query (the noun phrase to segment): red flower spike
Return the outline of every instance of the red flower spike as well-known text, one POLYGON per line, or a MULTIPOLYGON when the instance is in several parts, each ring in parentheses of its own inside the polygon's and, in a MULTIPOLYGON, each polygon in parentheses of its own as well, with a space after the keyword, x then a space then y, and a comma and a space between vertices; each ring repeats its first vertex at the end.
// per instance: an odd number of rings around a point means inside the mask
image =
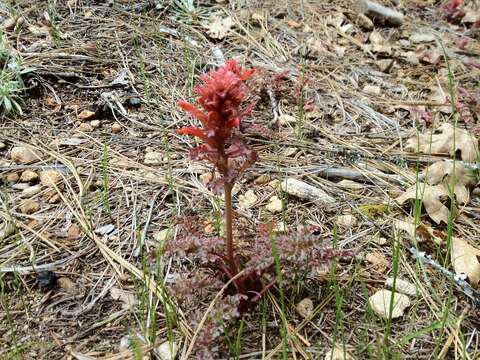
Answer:
POLYGON ((184 127, 177 131, 178 134, 185 135, 191 135, 199 138, 205 141, 207 141, 208 137, 207 137, 202 129, 195 127, 184 127))
MULTIPOLYGON (((241 118, 249 112, 249 107, 242 107, 242 103, 249 91, 245 81, 253 75, 255 69, 245 70, 234 60, 229 60, 224 65, 201 76, 202 83, 195 87, 195 93, 199 95, 197 99, 198 107, 186 101, 181 101, 177 104, 190 115, 198 119, 203 127, 187 127, 179 130, 178 134, 190 135, 200 138, 208 147, 198 146, 191 154, 197 159, 204 159, 213 163, 224 179, 230 179, 229 168, 223 165, 228 164, 228 158, 248 155, 249 161, 245 162, 250 164, 255 157, 250 149, 244 144, 240 155, 235 151, 231 151, 231 145, 235 143, 233 131, 240 128, 241 118)), ((238 175, 238 171, 231 170, 238 175)))
POLYGON ((204 126, 206 125, 207 117, 203 112, 193 105, 185 101, 179 101, 178 103, 179 107, 180 107, 192 116, 196 118, 201 121, 201 122, 204 126))
POLYGON ((248 79, 252 76, 255 71, 255 69, 245 70, 239 67, 236 61, 232 59, 230 60, 229 60, 225 63, 225 67, 230 71, 236 74, 240 77, 242 81, 244 81, 248 79))

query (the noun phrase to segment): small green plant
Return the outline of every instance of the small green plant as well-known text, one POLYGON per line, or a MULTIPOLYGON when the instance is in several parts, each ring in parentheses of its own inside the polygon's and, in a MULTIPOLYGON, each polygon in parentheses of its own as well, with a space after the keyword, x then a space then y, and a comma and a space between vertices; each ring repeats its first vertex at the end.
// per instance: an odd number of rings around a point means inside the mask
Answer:
POLYGON ((17 113, 22 114, 21 101, 21 93, 23 92, 24 86, 21 75, 22 75, 21 63, 20 59, 9 50, 6 39, 3 33, 0 33, 0 113, 9 114, 17 113))
POLYGON ((197 60, 192 51, 186 42, 184 42, 183 47, 183 56, 185 67, 186 65, 188 75, 187 82, 188 87, 189 95, 192 95, 193 93, 195 77, 195 69, 197 61, 197 60))
POLYGON ((174 0, 172 4, 172 8, 176 14, 178 19, 186 23, 192 23, 196 22, 199 18, 200 12, 195 4, 194 0, 174 0))
POLYGON ((56 22, 58 18, 58 15, 55 4, 54 2, 48 1, 47 8, 45 14, 47 20, 49 24, 49 31, 53 42, 53 46, 56 48, 60 48, 61 38, 61 34, 56 25, 56 22))
MULTIPOLYGON (((5 315, 6 320, 4 321, 10 330, 11 335, 9 355, 8 359, 22 359, 23 355, 22 354, 24 350, 19 344, 17 340, 17 325, 12 317, 7 299, 7 282, 4 274, 0 274, 0 309, 5 315)), ((19 277, 16 272, 13 281, 13 287, 15 295, 18 295, 19 289, 18 284, 19 283, 15 284, 19 277)))
POLYGON ((20 94, 22 90, 21 84, 18 81, 5 79, 3 72, 0 78, 0 107, 4 113, 9 114, 17 112, 22 114, 22 110, 20 104, 20 94))
MULTIPOLYGON (((342 308, 345 301, 344 296, 341 291, 340 285, 338 281, 337 274, 337 268, 335 263, 332 267, 329 282, 334 294, 335 300, 335 330, 333 334, 333 346, 342 349, 342 351, 346 352, 345 343, 346 345, 345 332, 345 316, 344 312, 342 308)), ((338 239, 338 230, 336 225, 334 225, 332 232, 334 246, 336 246, 338 239)))
POLYGON ((135 53, 138 59, 138 63, 140 75, 142 78, 144 85, 144 90, 146 100, 151 98, 152 90, 152 86, 149 75, 147 72, 146 64, 145 62, 144 55, 142 51, 140 40, 139 38, 135 38, 134 41, 134 45, 135 53))
POLYGON ((131 335, 132 351, 132 355, 134 360, 140 360, 144 358, 142 348, 142 341, 139 337, 135 335, 131 335))
POLYGON ((395 305, 394 300, 395 302, 396 285, 399 271, 400 255, 400 246, 399 242, 398 237, 395 236, 392 251, 392 274, 393 279, 392 290, 392 295, 390 299, 389 307, 388 312, 388 317, 386 321, 385 332, 383 342, 383 355, 387 358, 392 358, 393 356, 391 346, 392 342, 391 338, 392 332, 392 316, 395 305))
POLYGON ((282 359, 286 360, 288 357, 288 336, 286 315, 285 308, 285 297, 284 290, 282 282, 282 271, 281 260, 277 248, 274 237, 270 235, 271 239, 272 251, 272 255, 274 259, 275 265, 275 270, 276 280, 278 283, 278 287, 280 295, 280 309, 281 325, 280 330, 282 341, 282 359))

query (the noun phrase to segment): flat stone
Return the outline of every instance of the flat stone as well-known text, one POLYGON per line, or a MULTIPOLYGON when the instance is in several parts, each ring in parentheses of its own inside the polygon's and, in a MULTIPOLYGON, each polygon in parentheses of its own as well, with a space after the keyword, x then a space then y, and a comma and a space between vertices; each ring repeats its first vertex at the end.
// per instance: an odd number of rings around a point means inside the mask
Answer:
POLYGON ((297 154, 298 150, 297 148, 293 147, 287 147, 284 151, 283 153, 285 157, 292 157, 297 154))
POLYGON ((37 201, 30 199, 28 199, 26 200, 20 204, 20 209, 22 213, 27 214, 32 214, 36 212, 40 209, 40 205, 37 201))
POLYGON ((258 196, 250 189, 244 194, 239 196, 239 206, 245 209, 249 209, 254 206, 258 199, 258 196))
POLYGON ((90 123, 90 124, 94 129, 95 127, 95 129, 100 127, 101 123, 99 120, 92 120, 90 123))
POLYGON ((174 359, 176 358, 177 350, 177 346, 175 342, 171 342, 167 341, 157 347, 156 352, 160 359, 161 360, 169 360, 174 359))
POLYGON ((393 296, 393 305, 391 317, 393 319, 403 316, 405 309, 410 305, 410 301, 409 297, 403 294, 395 293, 395 296, 391 291, 383 289, 378 291, 373 295, 369 299, 369 303, 374 312, 381 317, 388 320, 390 309, 390 304, 393 296))
POLYGON ((130 337, 131 336, 126 335, 121 338, 119 347, 120 351, 123 351, 128 349, 131 348, 132 343, 130 337))
POLYGON ((78 118, 83 121, 92 119, 95 115, 95 112, 88 110, 83 110, 79 115, 78 113, 78 118))
POLYGON ((14 183, 18 182, 20 177, 19 177, 18 173, 14 172, 10 173, 8 173, 5 178, 7 183, 14 183))
POLYGON ((32 197, 37 194, 41 191, 41 185, 33 185, 35 186, 30 186, 22 191, 22 197, 28 198, 32 197))
POLYGON ((21 175, 20 180, 23 182, 29 182, 36 181, 39 177, 37 173, 31 170, 25 170, 21 175))
POLYGON ((149 165, 162 165, 163 163, 163 154, 159 152, 154 151, 152 152, 145 153, 144 164, 149 165))
POLYGON ((28 164, 37 161, 39 158, 34 150, 32 150, 26 147, 18 146, 20 147, 14 147, 11 151, 10 156, 13 161, 19 164, 28 164))
POLYGON ((343 349, 343 347, 336 347, 328 350, 325 355, 324 360, 355 360, 355 358, 348 352, 343 349))
POLYGON ((342 227, 349 228, 353 226, 357 223, 357 220, 355 216, 351 214, 344 214, 346 215, 341 215, 337 217, 336 222, 337 225, 342 227))
POLYGON ((413 43, 419 43, 434 42, 436 39, 435 35, 432 33, 427 33, 429 32, 424 33, 420 32, 415 32, 417 33, 413 33, 409 38, 409 40, 413 43))
POLYGON ((93 126, 88 123, 81 123, 78 128, 79 131, 84 132, 92 132, 94 130, 93 126))
POLYGON ((171 237, 173 233, 172 229, 168 228, 167 228, 157 232, 153 235, 154 239, 161 244, 162 244, 166 241, 171 237))
POLYGON ((272 196, 269 200, 269 204, 266 205, 266 210, 272 213, 278 213, 284 210, 284 205, 281 199, 276 196, 272 196))
POLYGON ((283 114, 278 117, 278 121, 279 125, 286 126, 284 125, 294 124, 297 122, 297 118, 291 115, 285 114, 283 114))
POLYGON ((367 30, 372 30, 374 29, 374 25, 371 19, 370 19, 365 15, 360 13, 357 17, 357 24, 363 28, 367 30))
POLYGON ((305 298, 299 302, 296 306, 296 308, 298 312, 302 317, 307 318, 311 317, 313 313, 314 305, 311 299, 309 298, 305 298))
POLYGON ((7 18, 3 23, 3 26, 6 30, 10 30, 14 28, 16 24, 17 20, 17 19, 13 17, 9 17, 11 18, 7 18))
POLYGON ((112 224, 106 224, 95 229, 94 231, 96 234, 103 235, 112 235, 114 232, 115 231, 116 233, 115 226, 112 224))
POLYGON ((274 229, 273 228, 273 232, 278 233, 286 233, 287 231, 287 226, 284 221, 279 221, 276 225, 274 229))
POLYGON ((381 93, 381 89, 379 86, 375 85, 373 85, 367 84, 367 86, 366 84, 362 90, 364 93, 372 95, 380 95, 381 93))
POLYGON ((264 174, 262 174, 254 180, 254 183, 257 185, 262 185, 266 184, 270 181, 270 177, 268 175, 264 174))
POLYGON ((62 176, 60 172, 56 170, 45 170, 40 173, 40 181, 42 185, 48 187, 52 187, 57 184, 62 180, 62 176))
POLYGON ((116 123, 114 123, 111 127, 112 132, 115 133, 120 133, 122 130, 122 126, 120 124, 116 123))
POLYGON ((279 190, 280 188, 280 181, 277 179, 273 179, 275 180, 270 181, 267 186, 276 190, 279 190))

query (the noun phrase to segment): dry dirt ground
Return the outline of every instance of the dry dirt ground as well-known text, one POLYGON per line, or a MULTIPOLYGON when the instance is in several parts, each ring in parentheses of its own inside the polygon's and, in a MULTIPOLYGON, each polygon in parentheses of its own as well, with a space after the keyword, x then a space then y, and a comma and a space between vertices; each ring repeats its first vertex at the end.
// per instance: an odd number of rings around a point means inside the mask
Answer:
POLYGON ((208 293, 193 304, 181 306, 168 288, 195 265, 185 258, 155 259, 161 243, 175 234, 177 219, 195 215, 211 233, 223 203, 204 186, 206 167, 188 160, 187 151, 196 141, 176 134, 177 128, 192 122, 175 104, 182 99, 194 101, 193 89, 202 74, 232 57, 245 66, 259 68, 256 86, 257 104, 245 122, 247 142, 258 151, 259 159, 238 184, 234 202, 237 221, 253 230, 270 221, 293 229, 302 224, 316 225, 324 237, 334 239, 339 248, 353 250, 356 256, 297 284, 286 293, 275 287, 244 319, 225 325, 211 350, 210 358, 273 359, 383 359, 474 359, 480 356, 478 281, 480 277, 480 201, 475 174, 478 155, 480 54, 479 31, 472 24, 479 12, 475 0, 462 3, 467 15, 447 20, 441 1, 401 0, 398 6, 386 0, 383 4, 405 14, 401 27, 372 22, 347 1, 259 1, 239 0, 166 1, 0 0, 0 20, 3 24, 1 49, 20 61, 25 89, 19 100, 23 114, 3 114, 0 119, 1 222, 0 251, 0 359, 168 359, 174 345, 177 358, 198 358, 194 334, 200 325, 191 314, 205 312, 217 293, 208 293), (426 190, 423 208, 417 194, 401 197, 410 188, 423 182, 422 173, 430 164, 456 157, 461 167, 453 177, 463 194, 445 190, 452 168, 440 170, 439 180, 426 190), (381 316, 369 300, 391 278, 405 280, 407 306, 381 316), (335 198, 333 205, 285 194, 271 181, 296 177, 335 198), (419 153, 409 150, 408 138, 428 134, 419 153), (266 210, 275 195, 283 199, 283 209, 276 213, 266 210), (455 125, 458 132, 452 136, 444 124, 455 125), (423 262, 416 250, 432 257, 423 262))

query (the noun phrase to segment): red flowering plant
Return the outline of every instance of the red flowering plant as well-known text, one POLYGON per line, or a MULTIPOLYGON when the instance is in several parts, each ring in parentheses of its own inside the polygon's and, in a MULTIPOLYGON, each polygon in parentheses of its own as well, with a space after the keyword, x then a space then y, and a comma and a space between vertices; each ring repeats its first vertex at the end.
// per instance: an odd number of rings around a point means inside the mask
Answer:
MULTIPOLYGON (((224 192, 225 204, 224 215, 225 237, 215 236, 205 236, 201 222, 189 220, 182 224, 179 235, 166 246, 166 255, 179 252, 198 255, 206 266, 220 271, 228 280, 232 279, 232 287, 225 298, 235 302, 240 314, 248 307, 258 302, 264 293, 276 283, 272 241, 270 231, 258 231, 249 250, 241 251, 235 247, 232 230, 233 226, 232 191, 234 183, 245 170, 257 160, 256 151, 246 144, 241 135, 241 119, 251 112, 252 104, 243 104, 251 92, 247 82, 254 73, 254 69, 246 70, 239 66, 236 61, 230 60, 222 66, 202 76, 202 83, 195 88, 198 106, 185 101, 180 101, 179 106, 200 122, 202 126, 181 128, 177 133, 185 135, 193 135, 204 142, 190 150, 190 157, 194 160, 205 160, 211 163, 216 174, 208 184, 216 194, 224 192)), ((350 256, 349 252, 332 249, 326 242, 320 241, 307 230, 277 237, 278 258, 289 268, 287 273, 294 274, 297 270, 303 273, 315 268, 318 262, 326 263, 330 260, 344 256, 350 256)), ((188 289, 195 290, 191 287, 192 281, 187 281, 186 286, 179 284, 175 287, 183 292, 188 289)), ((206 285, 216 282, 207 280, 206 285)))
POLYGON ((179 130, 178 134, 192 135, 201 139, 204 143, 190 150, 190 157, 194 160, 206 160, 213 164, 214 168, 221 176, 216 179, 212 178, 210 185, 214 193, 219 193, 223 187, 225 199, 225 227, 227 255, 224 259, 226 266, 224 270, 231 278, 238 273, 238 265, 234 255, 234 248, 232 230, 232 191, 234 180, 252 164, 256 161, 257 156, 255 151, 247 146, 236 130, 240 127, 241 118, 250 110, 241 106, 249 88, 244 82, 253 75, 254 69, 245 70, 240 67, 235 60, 229 60, 217 70, 209 72, 201 77, 203 84, 196 86, 195 91, 199 96, 197 100, 203 110, 185 101, 180 101, 179 106, 192 116, 198 119, 203 127, 185 127, 179 130))

